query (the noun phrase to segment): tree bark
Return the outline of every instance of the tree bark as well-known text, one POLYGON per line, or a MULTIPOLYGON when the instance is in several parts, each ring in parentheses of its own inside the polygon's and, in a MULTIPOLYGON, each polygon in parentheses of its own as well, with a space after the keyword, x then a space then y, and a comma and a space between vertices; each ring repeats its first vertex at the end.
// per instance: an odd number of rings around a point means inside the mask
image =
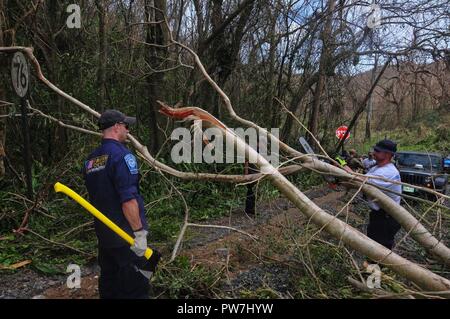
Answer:
POLYGON ((102 113, 105 109, 106 82, 106 74, 107 52, 107 38, 105 29, 106 23, 106 17, 107 13, 105 0, 96 0, 95 3, 98 13, 98 20, 99 24, 98 35, 98 57, 97 80, 97 109, 102 113))
POLYGON ((318 75, 318 80, 316 84, 314 95, 313 103, 311 112, 309 124, 309 129, 312 134, 307 136, 310 143, 314 143, 310 135, 316 136, 318 132, 319 118, 319 113, 320 109, 322 92, 324 88, 325 83, 327 74, 328 74, 332 71, 328 69, 332 67, 330 49, 331 43, 333 42, 332 37, 332 29, 333 15, 336 3, 335 0, 328 0, 328 3, 326 13, 326 20, 325 25, 323 31, 321 35, 322 41, 322 47, 318 75))
MULTIPOLYGON (((225 18, 223 6, 224 0, 213 0, 211 3, 211 12, 210 16, 211 34, 205 39, 200 38, 198 53, 205 62, 208 67, 208 72, 213 75, 217 83, 223 87, 234 70, 238 56, 241 42, 244 34, 244 29, 247 24, 255 2, 255 0, 245 0, 240 3, 235 10, 225 18), (235 24, 231 24, 238 18, 235 24)), ((216 116, 220 116, 220 100, 216 93, 210 89, 209 83, 201 82, 193 99, 193 103, 208 106, 211 113, 216 116)), ((198 1, 194 1, 198 18, 202 18, 198 1)), ((191 85, 195 79, 193 70, 189 80, 191 85)))
MULTIPOLYGON (((151 46, 147 46, 146 50, 145 60, 151 68, 150 73, 147 77, 148 95, 148 115, 149 113, 148 125, 150 132, 150 139, 148 144, 153 154, 159 150, 160 142, 160 134, 158 128, 158 120, 157 111, 158 107, 156 101, 164 96, 164 72, 154 72, 154 70, 163 69, 166 65, 165 61, 168 53, 167 48, 151 46)), ((145 0, 145 12, 146 20, 149 24, 147 26, 146 42, 150 44, 155 44, 159 46, 167 44, 169 36, 164 24, 155 22, 163 20, 166 12, 166 0, 145 0)))
MULTIPOLYGON (((6 136, 6 117, 2 117, 0 120, 0 181, 5 174, 4 158, 6 154, 5 150, 6 136)), ((4 4, 4 0, 0 0, 0 46, 7 46, 4 39, 4 32, 7 28, 6 14, 4 4)), ((6 101, 6 90, 5 86, 8 83, 2 82, 0 85, 0 115, 4 115, 7 114, 8 106, 6 105, 2 105, 2 101, 6 101)), ((6 60, 4 55, 0 54, 0 74, 7 74, 6 60)))
MULTIPOLYGON (((365 138, 366 140, 370 140, 371 136, 371 123, 373 108, 373 94, 371 94, 369 100, 367 104, 366 123, 365 132, 365 138)), ((374 67, 371 74, 371 85, 373 85, 376 78, 376 74, 378 65, 378 55, 379 54, 375 53, 374 62, 374 67)))

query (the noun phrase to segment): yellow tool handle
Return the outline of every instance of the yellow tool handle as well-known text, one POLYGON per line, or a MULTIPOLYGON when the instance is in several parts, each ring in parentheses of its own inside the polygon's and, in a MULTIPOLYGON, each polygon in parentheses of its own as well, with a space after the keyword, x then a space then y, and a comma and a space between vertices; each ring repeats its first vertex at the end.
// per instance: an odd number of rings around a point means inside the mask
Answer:
MULTIPOLYGON (((108 218, 87 201, 74 191, 68 187, 58 182, 54 186, 55 192, 61 192, 67 195, 73 199, 87 210, 98 219, 102 222, 109 228, 131 245, 134 245, 134 239, 108 218)), ((144 255, 147 260, 153 255, 153 249, 147 248, 144 255)))

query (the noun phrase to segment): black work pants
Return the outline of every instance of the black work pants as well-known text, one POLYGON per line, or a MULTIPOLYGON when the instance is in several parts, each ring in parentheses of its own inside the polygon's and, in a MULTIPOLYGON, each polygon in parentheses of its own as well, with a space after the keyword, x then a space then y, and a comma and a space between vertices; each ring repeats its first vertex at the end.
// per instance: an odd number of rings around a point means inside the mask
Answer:
POLYGON ((250 183, 246 185, 247 187, 247 191, 245 208, 245 212, 248 214, 255 214, 255 209, 256 199, 255 194, 253 188, 255 185, 255 183, 250 183))
POLYGON ((394 245, 394 239, 396 234, 399 230, 401 226, 395 219, 381 209, 377 211, 371 210, 369 217, 369 223, 367 229, 367 236, 372 239, 389 249, 392 249, 394 245))
POLYGON ((135 261, 139 258, 133 251, 131 251, 129 246, 115 248, 107 248, 99 247, 98 252, 98 261, 101 270, 99 280, 99 294, 101 299, 149 299, 149 281, 144 275, 140 273, 135 265, 135 261))

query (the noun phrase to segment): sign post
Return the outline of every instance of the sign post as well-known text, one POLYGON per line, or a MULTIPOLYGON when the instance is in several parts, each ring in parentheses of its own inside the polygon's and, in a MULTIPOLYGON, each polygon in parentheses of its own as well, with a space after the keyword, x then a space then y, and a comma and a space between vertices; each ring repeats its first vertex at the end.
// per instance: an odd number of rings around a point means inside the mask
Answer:
POLYGON ((23 153, 25 172, 26 176, 27 192, 29 199, 32 199, 33 195, 32 183, 30 142, 29 129, 27 114, 27 95, 29 87, 29 68, 26 57, 24 56, 22 52, 16 52, 12 58, 11 69, 11 77, 14 90, 21 100, 22 128, 23 138, 24 142, 23 153))

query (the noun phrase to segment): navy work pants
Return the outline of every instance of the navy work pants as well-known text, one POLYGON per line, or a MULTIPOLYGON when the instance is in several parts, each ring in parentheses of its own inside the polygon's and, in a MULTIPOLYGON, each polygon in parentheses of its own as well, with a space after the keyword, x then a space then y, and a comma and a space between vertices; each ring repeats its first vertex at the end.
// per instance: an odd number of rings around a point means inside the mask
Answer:
POLYGON ((101 270, 99 280, 99 294, 101 299, 149 299, 149 281, 144 275, 140 273, 134 263, 138 258, 134 252, 130 250, 129 245, 117 248, 107 248, 99 247, 98 252, 98 260, 101 270))
POLYGON ((381 209, 377 211, 371 210, 369 217, 369 223, 367 229, 367 236, 372 239, 386 247, 391 250, 394 245, 394 239, 396 234, 401 227, 399 223, 392 217, 381 209))

